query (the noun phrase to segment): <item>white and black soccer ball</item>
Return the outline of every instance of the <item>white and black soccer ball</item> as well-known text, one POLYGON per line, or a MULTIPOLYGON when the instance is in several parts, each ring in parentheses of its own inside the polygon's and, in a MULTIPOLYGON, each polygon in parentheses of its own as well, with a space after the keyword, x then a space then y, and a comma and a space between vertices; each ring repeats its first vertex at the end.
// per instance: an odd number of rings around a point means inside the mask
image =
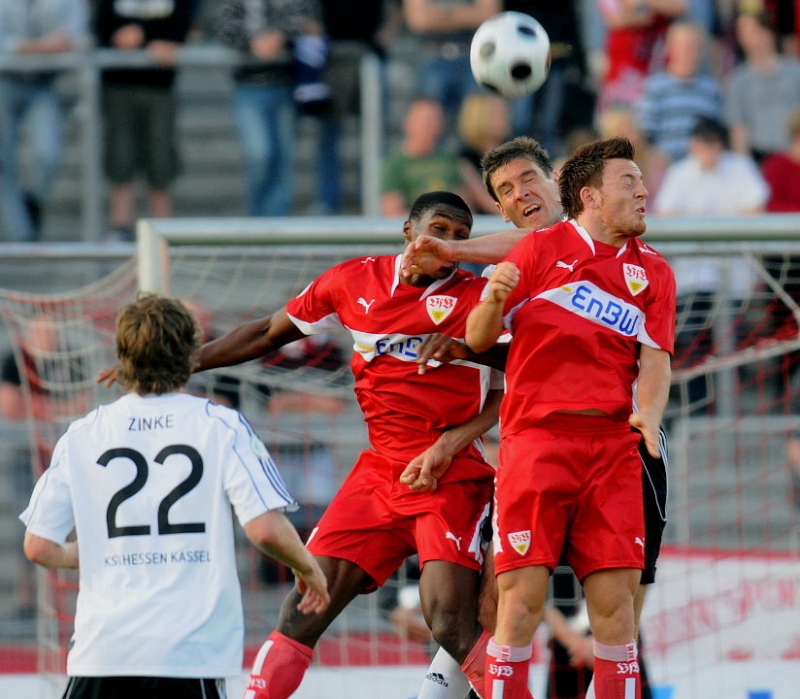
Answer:
POLYGON ((541 87, 548 75, 551 58, 549 37, 540 23, 532 17, 523 13, 508 11, 490 17, 479 26, 472 39, 470 51, 470 62, 473 75, 479 85, 506 98, 515 98, 531 94, 541 87))

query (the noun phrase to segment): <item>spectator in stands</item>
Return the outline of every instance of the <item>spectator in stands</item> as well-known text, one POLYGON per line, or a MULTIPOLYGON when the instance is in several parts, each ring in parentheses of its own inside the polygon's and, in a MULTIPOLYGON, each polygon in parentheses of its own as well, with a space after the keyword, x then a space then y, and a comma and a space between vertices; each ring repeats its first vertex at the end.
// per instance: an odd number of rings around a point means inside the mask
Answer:
POLYGON ((462 195, 466 195, 466 188, 460 173, 456 157, 442 150, 440 143, 445 130, 445 118, 441 103, 429 98, 417 98, 410 104, 403 123, 404 139, 399 149, 388 157, 383 166, 381 189, 381 213, 386 216, 407 216, 412 202, 423 193, 431 191, 452 191, 462 195))
POLYGON ((663 164, 660 158, 653 156, 652 149, 646 138, 637 125, 634 106, 624 102, 617 102, 609 105, 598 114, 597 125, 599 137, 605 139, 621 136, 628 138, 634 145, 642 174, 647 188, 652 198, 657 191, 663 175, 663 164))
POLYGON ((293 41, 304 35, 323 34, 317 0, 297 0, 290 2, 279 0, 220 0, 213 9, 210 24, 213 35, 223 43, 236 49, 252 60, 234 70, 233 112, 244 159, 248 198, 247 213, 251 216, 285 216, 291 214, 295 135, 294 75, 290 49, 293 41))
MULTIPOLYGON (((25 329, 17 353, 10 350, 0 359, 0 416, 6 420, 19 423, 26 420, 33 421, 28 431, 35 439, 35 449, 21 443, 11 450, 8 466, 11 472, 12 493, 15 501, 23 502, 29 495, 35 479, 46 467, 63 420, 83 412, 89 406, 84 391, 69 390, 70 386, 87 378, 84 374, 86 367, 79 361, 69 365, 58 360, 58 352, 66 350, 63 329, 51 315, 43 313, 31 319, 25 329)), ((17 585, 16 590, 18 615, 23 618, 32 617, 35 611, 33 569, 21 554, 16 562, 17 585)))
MULTIPOLYGON (((730 151, 727 127, 717 120, 702 118, 693 129, 689 143, 689 156, 669 166, 654 202, 655 213, 667 215, 716 216, 748 214, 763 211, 769 194, 769 189, 754 161, 749 156, 730 151)), ((693 255, 674 257, 671 262, 676 279, 678 298, 678 316, 685 319, 684 325, 677 331, 675 345, 675 366, 696 364, 713 351, 713 340, 708 317, 721 295, 735 310, 749 293, 754 280, 748 260, 741 258, 718 258, 693 255)), ((706 385, 706 377, 699 377, 689 382, 689 399, 696 406, 701 407, 709 394, 706 385)))
POLYGON ((546 29, 550 42, 552 59, 547 79, 542 87, 532 95, 511 100, 512 135, 532 135, 541 143, 554 159, 565 155, 564 138, 566 130, 591 126, 596 99, 595 94, 585 88, 586 68, 582 39, 580 33, 576 0, 563 0, 556 2, 549 0, 503 0, 503 10, 520 12, 534 17, 546 29))
POLYGON ((700 118, 692 130, 689 141, 687 157, 671 165, 668 169, 654 205, 657 213, 669 215, 718 216, 763 212, 769 193, 768 188, 758 168, 751 157, 730 151, 728 129, 721 121, 710 118, 700 118))
POLYGON ((389 620, 399 635, 403 638, 427 644, 429 652, 435 652, 435 645, 431 648, 432 635, 426 623, 422 612, 419 591, 420 568, 418 555, 415 554, 405 560, 404 565, 394 573, 388 579, 379 589, 377 595, 377 603, 381 614, 389 620))
POLYGON ((175 0, 167 3, 121 2, 114 0, 96 0, 95 30, 99 46, 125 51, 146 50, 158 65, 153 68, 135 68, 105 69, 102 74, 102 103, 104 123, 104 160, 106 176, 110 182, 109 205, 109 240, 132 241, 136 204, 136 176, 141 175, 146 180, 148 210, 151 217, 164 218, 172 215, 172 200, 170 188, 180 169, 176 128, 177 103, 173 88, 175 77, 175 64, 179 48, 186 40, 196 15, 197 0, 175 0))
MULTIPOLYGON (((586 699, 594 694, 589 692, 589 686, 592 679, 594 662, 593 642, 585 600, 581 586, 571 568, 562 560, 553 572, 551 579, 551 594, 544 610, 544 621, 550 632, 548 647, 550 651, 545 697, 549 699, 586 699)), ((641 699, 651 699, 652 695, 646 665, 642 654, 643 644, 640 634, 637 640, 639 653, 638 658, 641 680, 641 699)))
MULTIPOLYGON (((782 213, 800 212, 800 109, 796 109, 789 121, 790 145, 785 151, 767 156, 762 163, 762 172, 771 191, 766 206, 766 211, 782 213)), ((800 298, 800 258, 796 255, 768 255, 763 258, 765 267, 796 304, 800 298)), ((782 301, 776 301, 769 308, 772 334, 779 336, 794 335, 798 329, 793 310, 782 301)), ((800 357, 797 352, 791 352, 778 378, 779 396, 793 390, 800 357)), ((790 455, 790 463, 798 466, 797 478, 800 479, 800 435, 791 438, 793 451, 790 455)), ((800 486, 796 490, 800 501, 800 486)))
MULTIPOLYGON (((33 241, 40 239, 43 208, 60 165, 63 147, 63 114, 61 100, 55 85, 59 73, 54 58, 53 69, 38 71, 1 71, 0 77, 0 220, 7 240, 15 242, 33 241), (23 186, 19 163, 19 137, 22 125, 26 122, 29 128, 33 157, 28 183, 23 186)), ((60 53, 83 48, 86 42, 88 29, 87 9, 84 0, 0 0, 0 52, 7 55, 44 54, 56 55, 60 53)))
POLYGON ((784 151, 789 145, 789 135, 787 125, 790 115, 800 104, 800 61, 796 58, 782 56, 777 52, 776 35, 770 14, 763 12, 758 14, 741 14, 736 21, 736 35, 745 57, 744 62, 731 71, 725 89, 725 119, 730 128, 732 148, 739 153, 750 153, 759 163, 769 154, 784 151))
POLYGON ((687 0, 597 0, 603 18, 607 26, 606 46, 606 67, 602 80, 597 111, 601 114, 611 104, 634 104, 641 95, 645 78, 652 72, 663 67, 663 44, 669 22, 673 19, 684 15, 688 9, 687 0))
POLYGON ((417 67, 417 87, 420 94, 438 101, 443 107, 448 125, 454 125, 462 102, 467 95, 480 89, 470 70, 469 52, 472 35, 482 22, 503 9, 501 0, 402 0, 405 19, 410 32, 419 38, 422 58, 417 67))
MULTIPOLYGON (((22 387, 22 381, 13 350, 8 352, 3 356, 0 366, 0 414, 5 421, 22 422, 27 417, 26 402, 22 387)), ((31 453, 26 440, 14 445, 7 449, 7 460, 3 465, 10 475, 10 491, 15 502, 24 501, 30 492, 34 481, 31 453)), ((15 548, 19 553, 14 560, 16 583, 15 593, 17 613, 20 618, 34 618, 36 609, 35 604, 34 579, 32 566, 21 554, 21 545, 15 548)))
POLYGON ((385 56, 385 48, 401 26, 400 0, 325 0, 322 4, 322 13, 325 32, 330 42, 330 52, 324 74, 324 81, 330 87, 331 97, 330 111, 320 116, 317 168, 317 199, 312 213, 325 214, 340 212, 342 204, 342 173, 340 141, 346 118, 360 114, 360 71, 362 59, 370 53, 383 60, 385 56))
POLYGON ((788 128, 790 139, 788 148, 782 152, 776 153, 766 157, 762 163, 762 173, 770 189, 770 195, 766 205, 766 210, 770 212, 800 212, 800 107, 791 115, 788 128))
POLYGON ((461 146, 458 155, 458 162, 461 175, 466 187, 467 201, 474 212, 484 214, 494 214, 497 210, 495 203, 483 184, 480 162, 484 154, 504 142, 511 134, 509 108, 505 99, 488 93, 476 93, 467 97, 463 103, 459 115, 457 127, 461 146))
POLYGON ((800 516, 800 434, 793 434, 787 439, 786 448, 786 455, 789 468, 791 501, 794 508, 798 516, 800 516))
POLYGON ((663 160, 663 167, 686 156, 691 131, 699 117, 722 118, 722 89, 715 79, 701 70, 707 51, 707 38, 703 29, 698 25, 687 20, 677 20, 670 25, 666 37, 666 68, 649 76, 645 81, 641 98, 636 103, 637 123, 651 146, 653 155, 663 160))
MULTIPOLYGON (((330 334, 323 333, 298 339, 261 359, 263 381, 257 384, 260 393, 266 397, 266 408, 275 437, 268 445, 289 490, 298 500, 301 509, 287 515, 304 540, 308 538, 339 487, 342 479, 337 469, 336 454, 325 437, 317 434, 320 428, 331 425, 336 429, 338 416, 345 410, 345 402, 334 390, 320 391, 320 385, 332 390, 349 386, 348 365, 341 348, 330 334), (287 372, 292 372, 290 388, 276 388, 285 382, 287 372)), ((290 572, 267 557, 262 557, 260 571, 262 580, 267 583, 290 580, 290 572)))

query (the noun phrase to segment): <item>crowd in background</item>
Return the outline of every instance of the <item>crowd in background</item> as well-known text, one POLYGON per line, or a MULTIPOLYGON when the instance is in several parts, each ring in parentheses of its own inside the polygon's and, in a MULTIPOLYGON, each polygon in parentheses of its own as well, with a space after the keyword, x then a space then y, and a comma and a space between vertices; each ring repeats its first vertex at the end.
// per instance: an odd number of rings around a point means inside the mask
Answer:
MULTIPOLYGON (((146 215, 165 218, 173 214, 172 188, 182 169, 177 135, 176 56, 184 43, 218 43, 240 52, 244 63, 232 71, 231 115, 240 144, 246 193, 243 215, 278 216, 299 213, 294 185, 299 116, 315 119, 315 190, 310 214, 349 213, 343 202, 342 132, 346 120, 359 114, 359 64, 366 52, 394 61, 397 42, 413 43, 414 51, 399 58, 410 62, 406 97, 394 95, 387 84, 386 103, 403 98, 401 134, 396 137, 388 123, 380 207, 386 215, 405 215, 409 204, 420 192, 443 188, 461 192, 478 214, 495 210, 480 181, 480 155, 506 138, 526 133, 538 139, 558 162, 585 140, 622 133, 634 142, 657 213, 716 214, 720 208, 710 202, 682 211, 662 207, 657 196, 662 183, 684 178, 675 173, 691 171, 696 180, 740 181, 767 195, 749 197, 742 211, 800 210, 800 199, 786 187, 800 167, 796 134, 800 111, 800 62, 798 56, 800 5, 796 0, 266 0, 171 0, 167 2, 96 0, 0 0, 0 52, 56 53, 96 47, 148 51, 156 66, 102 70, 103 161, 108 193, 107 239, 130 240, 137 211, 137 181, 144 183, 146 215), (490 16, 505 9, 531 14, 545 27, 551 40, 552 62, 547 82, 533 96, 503 101, 477 85, 469 69, 469 45, 474 29, 490 16), (725 156, 701 163, 692 131, 700 120, 715 120, 725 156)), ((64 113, 55 70, 36 72, 0 71, 0 209, 5 240, 37 241, 64 150, 64 113), (31 147, 30 166, 20 172, 20 139, 25 133, 31 147)), ((732 190, 722 196, 739 202, 732 190)))

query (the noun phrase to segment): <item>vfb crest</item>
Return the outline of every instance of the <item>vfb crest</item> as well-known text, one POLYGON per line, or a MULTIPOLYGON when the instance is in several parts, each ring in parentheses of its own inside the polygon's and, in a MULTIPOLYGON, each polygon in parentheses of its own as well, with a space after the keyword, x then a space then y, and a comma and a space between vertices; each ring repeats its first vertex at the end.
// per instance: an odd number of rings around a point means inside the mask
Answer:
POLYGON ((430 296, 426 299, 426 309, 429 316, 437 326, 440 324, 448 317, 455 307, 458 299, 456 297, 440 295, 430 296))

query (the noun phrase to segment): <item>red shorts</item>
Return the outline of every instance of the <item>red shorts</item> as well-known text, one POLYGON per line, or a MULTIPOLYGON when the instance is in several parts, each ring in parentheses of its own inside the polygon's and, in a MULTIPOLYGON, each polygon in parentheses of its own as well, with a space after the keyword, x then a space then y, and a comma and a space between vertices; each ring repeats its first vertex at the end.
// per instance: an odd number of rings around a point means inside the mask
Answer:
POLYGON ((522 432, 501 439, 495 493, 494 532, 495 569, 496 573, 541 564, 554 570, 563 552, 580 581, 596 570, 616 568, 643 568, 645 539, 642 491, 642 466, 637 449, 639 435, 631 431, 628 423, 603 417, 553 415, 522 432))
POLYGON ((479 526, 488 513, 494 472, 490 465, 465 457, 454 458, 445 477, 433 493, 416 493, 398 481, 408 463, 390 459, 373 451, 363 451, 356 463, 309 538, 308 548, 312 554, 343 559, 354 563, 373 578, 375 585, 370 591, 383 584, 408 556, 418 552, 421 566, 432 560, 448 561, 474 570, 481 570, 483 559, 479 526), (465 480, 453 477, 460 472, 474 474, 465 480))

